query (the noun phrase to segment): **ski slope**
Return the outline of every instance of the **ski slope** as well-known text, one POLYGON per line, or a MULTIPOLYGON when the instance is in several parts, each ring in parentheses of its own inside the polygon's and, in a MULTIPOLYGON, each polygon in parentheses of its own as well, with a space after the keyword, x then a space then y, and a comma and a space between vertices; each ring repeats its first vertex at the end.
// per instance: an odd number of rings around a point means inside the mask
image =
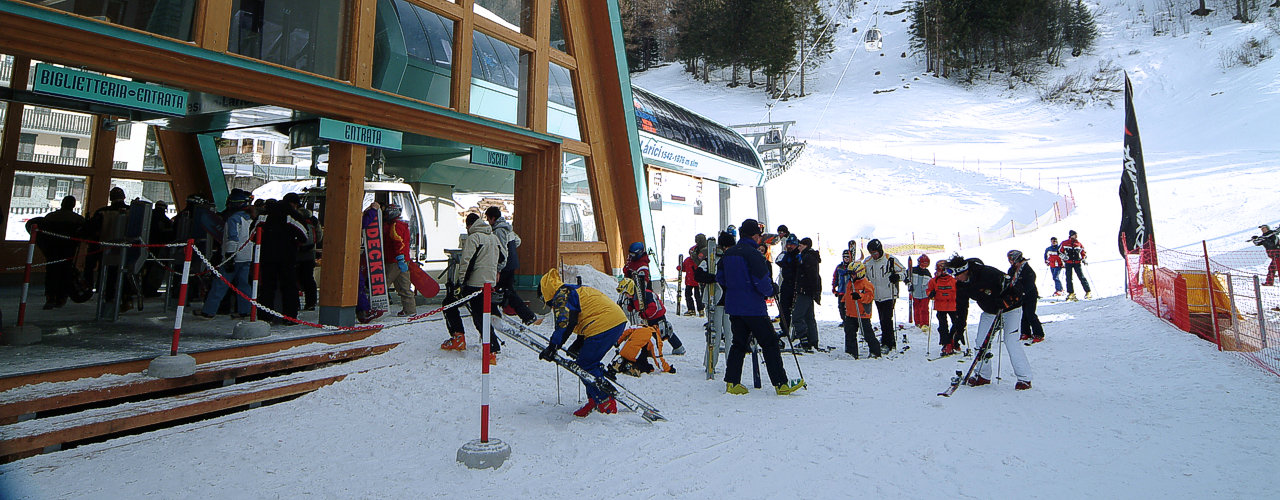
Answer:
MULTIPOLYGON (((761 389, 744 396, 726 395, 722 381, 704 379, 701 318, 671 317, 690 354, 671 358, 679 372, 621 381, 663 411, 669 422, 648 424, 634 414, 570 416, 582 397, 576 380, 511 342, 492 371, 492 436, 512 445, 513 455, 499 470, 470 471, 455 461, 456 450, 479 434, 479 351, 447 352, 437 348, 446 335, 442 321, 388 329, 377 335, 403 345, 366 363, 370 370, 295 400, 159 431, 32 457, 0 467, 0 498, 844 498, 1272 498, 1280 448, 1280 381, 1155 318, 1123 298, 1120 261, 1113 242, 1118 228, 1123 97, 1079 108, 1041 102, 1033 89, 984 84, 967 88, 923 74, 920 61, 898 55, 907 50, 903 15, 878 17, 885 38, 884 57, 860 48, 872 6, 863 4, 840 32, 840 49, 806 86, 810 96, 775 103, 770 118, 797 121, 797 134, 810 145, 796 167, 767 185, 771 221, 833 248, 854 237, 947 241, 947 234, 1029 220, 1060 194, 1073 193, 1079 210, 1061 223, 975 248, 948 248, 998 264, 1013 247, 1037 257, 1051 237, 1076 229, 1090 253, 1088 269, 1097 299, 1072 303, 1041 301, 1047 341, 1025 349, 1034 372, 1034 389, 1015 393, 1007 359, 999 383, 938 398, 954 371, 968 367, 949 359, 927 362, 925 334, 906 328, 910 349, 893 360, 855 360, 845 355, 831 295, 818 309, 821 341, 837 351, 784 358, 789 377, 804 375, 811 388, 783 398, 761 389)), ((1280 221, 1275 120, 1280 104, 1280 65, 1274 57, 1254 67, 1220 68, 1220 53, 1254 36, 1280 46, 1280 36, 1263 22, 1243 26, 1219 11, 1176 36, 1152 36, 1151 18, 1161 2, 1137 0, 1092 1, 1103 35, 1096 49, 1053 73, 1091 72, 1106 62, 1130 73, 1144 148, 1156 238, 1166 248, 1206 244, 1214 251, 1242 251, 1266 269, 1262 254, 1245 241, 1258 224, 1280 221)), ((634 76, 636 84, 726 124, 763 120, 767 101, 761 91, 692 81, 674 65, 634 76)), ((1045 296, 1049 273, 1032 257, 1045 296)), ((899 9, 901 0, 880 2, 881 10, 899 9)), ((838 260, 824 256, 824 274, 838 260)))

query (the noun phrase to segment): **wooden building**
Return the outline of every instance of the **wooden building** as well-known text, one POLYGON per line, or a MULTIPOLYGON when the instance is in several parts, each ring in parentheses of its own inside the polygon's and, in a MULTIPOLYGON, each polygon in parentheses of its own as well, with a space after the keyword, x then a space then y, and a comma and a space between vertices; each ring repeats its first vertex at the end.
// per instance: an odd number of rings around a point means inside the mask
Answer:
POLYGON ((519 280, 526 285, 557 264, 591 263, 607 273, 623 265, 630 241, 655 241, 646 205, 645 177, 616 0, 186 0, 95 2, 0 0, 0 209, 6 211, 0 266, 16 266, 25 258, 25 220, 54 209, 64 195, 75 195, 85 216, 105 204, 112 186, 124 187, 128 196, 167 201, 179 208, 190 194, 207 194, 220 204, 229 190, 224 166, 232 156, 277 168, 311 168, 319 163, 317 146, 325 146, 327 199, 320 303, 322 323, 351 325, 356 299, 355 276, 358 271, 359 223, 366 177, 385 173, 417 186, 420 199, 437 189, 508 193, 519 211, 513 226, 523 239, 519 280), (596 231, 562 242, 561 213, 567 198, 582 207, 596 231), (308 165, 263 147, 260 137, 272 137, 312 156, 308 165), (333 126, 349 131, 346 137, 324 129, 333 126), (383 132, 400 140, 382 142, 383 132))

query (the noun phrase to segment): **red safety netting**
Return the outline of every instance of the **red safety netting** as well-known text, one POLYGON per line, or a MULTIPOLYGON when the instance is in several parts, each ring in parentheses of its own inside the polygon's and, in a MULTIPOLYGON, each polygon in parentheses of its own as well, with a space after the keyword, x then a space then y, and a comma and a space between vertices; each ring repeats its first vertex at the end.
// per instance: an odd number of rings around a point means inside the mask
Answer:
POLYGON ((1260 247, 1244 247, 1220 244, 1216 247, 1201 243, 1178 248, 1161 247, 1153 244, 1128 252, 1126 260, 1126 292, 1130 299, 1179 328, 1214 343, 1222 350, 1236 353, 1265 371, 1280 376, 1280 287, 1271 284, 1276 278, 1280 255, 1269 255, 1260 247))

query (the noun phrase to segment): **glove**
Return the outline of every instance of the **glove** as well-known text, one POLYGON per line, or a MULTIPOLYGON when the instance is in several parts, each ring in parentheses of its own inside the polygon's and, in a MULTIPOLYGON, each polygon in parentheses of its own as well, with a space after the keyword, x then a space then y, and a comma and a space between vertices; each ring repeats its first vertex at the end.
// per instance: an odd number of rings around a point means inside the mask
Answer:
POLYGON ((856 292, 849 292, 851 293, 851 297, 856 301, 861 299, 861 297, 860 293, 856 292))
POLYGON ((556 353, 560 346, 554 344, 550 344, 539 353, 539 359, 547 361, 554 362, 555 360, 556 353))
POLYGON ((396 255, 396 263, 398 268, 400 272, 404 273, 410 271, 404 255, 396 255))
POLYGON ((890 273, 889 277, 891 283, 900 281, 900 275, 897 273, 890 273))

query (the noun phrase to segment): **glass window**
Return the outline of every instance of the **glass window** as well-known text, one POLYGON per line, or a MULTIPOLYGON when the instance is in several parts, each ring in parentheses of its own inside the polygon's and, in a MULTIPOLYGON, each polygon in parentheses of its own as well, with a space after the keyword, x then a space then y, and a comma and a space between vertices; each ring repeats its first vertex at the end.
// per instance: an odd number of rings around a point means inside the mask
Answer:
POLYGON ((196 0, 100 0, 80 1, 58 0, 26 0, 27 2, 84 16, 107 22, 145 31, 159 35, 192 42, 192 29, 196 0))
POLYGON ((559 0, 552 0, 550 23, 550 47, 564 52, 569 53, 565 37, 559 0))
POLYGON ((162 159, 153 126, 142 123, 121 123, 116 130, 117 134, 112 169, 161 173, 165 173, 166 169, 162 159))
POLYGON ((550 67, 548 82, 548 115, 547 132, 553 134, 577 140, 581 140, 576 103, 572 81, 572 73, 568 69, 553 63, 550 67))
POLYGON ((470 113, 511 123, 522 126, 526 125, 527 79, 530 54, 519 50, 515 47, 476 31, 473 35, 473 53, 470 108, 470 113))
POLYGON ((12 55, 0 54, 0 87, 7 87, 11 86, 12 75, 14 59, 12 55))
POLYGON ((472 10, 481 16, 494 21, 516 32, 531 33, 531 13, 530 0, 475 0, 472 10))
POLYGON ((24 106, 23 111, 18 160, 23 161, 70 166, 89 167, 89 146, 95 121, 92 115, 32 106, 24 106))
POLYGON ((566 152, 563 156, 561 194, 561 216, 560 229, 561 241, 594 241, 598 239, 594 219, 590 185, 587 174, 587 157, 566 152))
POLYGON ((346 40, 346 0, 233 0, 229 47, 230 52, 309 72, 340 79, 346 40))
POLYGON ((84 214, 82 202, 85 196, 86 176, 80 176, 23 171, 15 172, 11 203, 6 226, 6 240, 29 240, 30 236, 27 232, 25 225, 30 219, 43 216, 59 208, 63 197, 70 195, 75 197, 77 201, 76 209, 78 213, 84 214))
POLYGON ((404 0, 385 0, 379 2, 374 49, 373 86, 378 89, 448 107, 451 99, 451 82, 453 21, 404 0))

